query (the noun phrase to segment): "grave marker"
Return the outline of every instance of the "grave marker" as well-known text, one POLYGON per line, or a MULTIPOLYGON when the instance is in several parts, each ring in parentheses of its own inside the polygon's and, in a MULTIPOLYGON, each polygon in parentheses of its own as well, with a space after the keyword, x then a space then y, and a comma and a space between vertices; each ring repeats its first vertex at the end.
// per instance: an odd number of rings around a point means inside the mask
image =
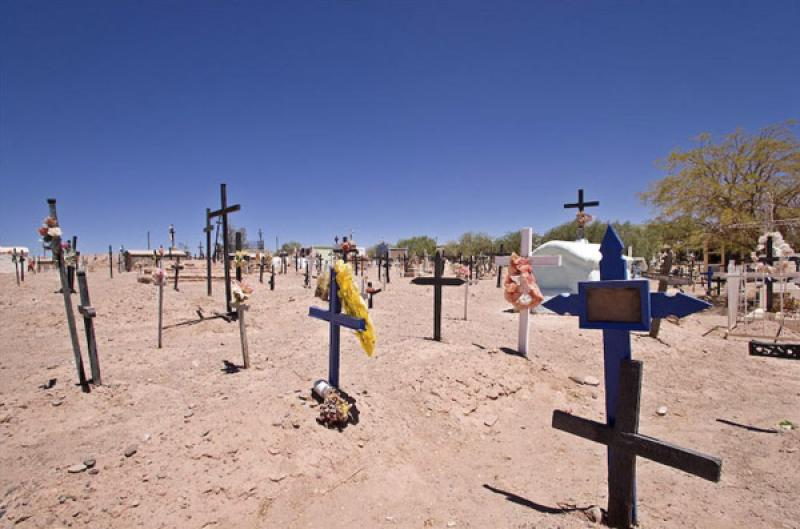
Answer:
POLYGON ((206 252, 207 278, 207 295, 212 297, 212 274, 211 261, 212 257, 211 242, 211 233, 213 229, 211 222, 211 212, 210 208, 206 208, 206 225, 203 230, 206 234, 206 252))
POLYGON ((434 334, 433 339, 436 341, 441 341, 442 286, 459 286, 463 284, 465 280, 458 278, 449 278, 443 277, 444 267, 444 262, 442 258, 441 251, 436 251, 434 270, 435 274, 434 277, 419 277, 412 279, 411 283, 417 285, 430 286, 434 287, 434 334))
POLYGON ((600 205, 599 201, 594 201, 584 202, 584 189, 578 189, 578 202, 564 204, 564 209, 578 209, 578 228, 577 237, 579 241, 585 238, 584 233, 584 223, 582 223, 580 219, 583 215, 586 207, 596 207, 600 205))
MULTIPOLYGON (((109 254, 109 264, 110 278, 113 279, 113 254, 112 245, 109 245, 108 256, 109 254)), ((80 289, 80 283, 79 285, 79 291, 80 289)))
POLYGON ((340 327, 363 331, 367 328, 365 320, 355 318, 341 313, 341 302, 338 296, 338 287, 336 281, 336 272, 332 266, 330 272, 329 303, 329 310, 325 311, 316 307, 310 307, 308 316, 329 322, 329 374, 328 381, 330 385, 339 388, 340 346, 340 327))
POLYGON ((226 311, 229 316, 234 317, 235 315, 231 307, 231 289, 229 245, 228 230, 228 214, 236 212, 241 209, 239 204, 228 206, 226 184, 220 184, 221 209, 208 213, 209 218, 221 217, 223 236, 223 258, 225 285, 226 303, 226 311))
POLYGON ((94 319, 96 316, 96 311, 91 305, 85 269, 77 272, 77 277, 80 295, 80 304, 77 311, 83 316, 91 374, 91 382, 96 385, 102 384, 94 325, 94 319))
POLYGON ((16 247, 12 250, 12 263, 14 264, 16 283, 17 286, 20 286, 20 275, 19 266, 16 247))
POLYGON ((180 270, 184 269, 184 266, 180 264, 180 256, 176 256, 176 262, 171 266, 175 273, 174 280, 174 290, 179 291, 178 285, 179 281, 179 274, 180 270))
MULTIPOLYGON (((533 229, 530 227, 520 229, 521 239, 520 257, 527 257, 532 267, 558 267, 562 266, 562 256, 558 255, 552 256, 531 256, 533 229)), ((518 336, 518 343, 517 352, 523 356, 527 357, 529 341, 529 324, 530 310, 520 310, 518 314, 519 315, 518 336)), ((510 256, 499 256, 495 258, 495 262, 500 267, 510 265, 510 256)))
POLYGON ((638 407, 640 387, 641 365, 631 361, 630 330, 650 331, 652 317, 664 318, 670 315, 682 317, 709 307, 708 303, 681 293, 671 296, 664 293, 650 293, 648 279, 627 280, 627 266, 622 256, 623 243, 609 224, 601 246, 600 280, 578 282, 578 294, 563 294, 546 301, 543 306, 560 314, 568 313, 579 317, 579 328, 603 330, 606 426, 556 411, 553 416, 553 427, 606 444, 608 448, 609 525, 626 529, 636 522, 635 507, 635 457, 638 455, 712 479, 715 459, 681 449, 638 434, 638 407))
MULTIPOLYGON (((85 373, 78 337, 71 298, 70 296, 72 291, 69 287, 60 236, 53 236, 50 245, 51 252, 58 265, 59 275, 67 320, 79 381, 82 391, 88 393, 90 389, 85 373)), ((54 227, 59 227, 58 218, 56 208, 56 199, 48 199, 49 215, 54 221, 54 227)))
POLYGON ((619 409, 614 423, 606 424, 584 419, 556 409, 553 414, 552 427, 606 445, 609 453, 609 489, 608 522, 610 527, 627 529, 637 524, 635 509, 635 486, 636 456, 643 457, 664 465, 684 471, 710 481, 719 482, 721 473, 721 461, 716 458, 643 435, 638 432, 640 404, 642 365, 640 361, 625 360, 620 363, 619 409))

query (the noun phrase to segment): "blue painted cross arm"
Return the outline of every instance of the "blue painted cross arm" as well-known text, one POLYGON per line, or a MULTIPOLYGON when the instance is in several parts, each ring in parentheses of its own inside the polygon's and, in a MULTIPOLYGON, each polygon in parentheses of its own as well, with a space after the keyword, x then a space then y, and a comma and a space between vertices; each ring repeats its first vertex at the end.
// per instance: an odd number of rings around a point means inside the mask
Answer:
POLYGON ((712 306, 711 304, 683 293, 679 293, 672 295, 665 293, 650 293, 651 307, 651 317, 656 318, 665 318, 668 316, 676 316, 681 318, 706 309, 712 306))
POLYGON ((356 318, 340 313, 336 313, 316 307, 309 307, 309 316, 312 317, 333 323, 340 326, 356 330, 363 331, 366 329, 366 324, 365 320, 356 318))

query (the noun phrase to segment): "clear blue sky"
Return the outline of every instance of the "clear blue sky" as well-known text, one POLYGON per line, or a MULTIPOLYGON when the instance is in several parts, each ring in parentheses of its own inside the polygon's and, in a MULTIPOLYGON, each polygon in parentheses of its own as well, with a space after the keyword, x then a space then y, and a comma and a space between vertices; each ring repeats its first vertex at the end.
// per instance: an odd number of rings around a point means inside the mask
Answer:
POLYGON ((800 2, 598 1, 288 1, 279 3, 231 1, 0 1, 0 245, 18 244, 38 248, 36 229, 47 212, 45 198, 57 197, 64 232, 78 235, 83 251, 101 251, 110 244, 143 249, 149 229, 155 244, 167 242, 167 226, 174 222, 179 240, 197 249, 205 208, 218 205, 219 182, 228 182, 230 200, 243 206, 231 220, 254 236, 260 226, 270 247, 276 238, 320 244, 353 229, 360 244, 424 233, 444 241, 472 229, 495 235, 530 224, 538 233, 573 217, 561 206, 585 186, 588 198, 601 200, 600 218, 640 221, 653 215, 635 196, 661 174, 653 162, 701 132, 726 133, 740 126, 750 130, 800 116, 800 2))

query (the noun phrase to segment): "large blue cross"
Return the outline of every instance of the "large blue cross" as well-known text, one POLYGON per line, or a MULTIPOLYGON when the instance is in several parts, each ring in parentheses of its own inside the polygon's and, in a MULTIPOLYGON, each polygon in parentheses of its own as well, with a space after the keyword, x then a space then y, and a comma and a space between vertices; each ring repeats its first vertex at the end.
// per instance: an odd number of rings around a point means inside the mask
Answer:
MULTIPOLYGON (((710 304, 682 293, 671 295, 650 291, 648 279, 629 280, 626 263, 622 255, 624 245, 614 229, 609 225, 601 245, 600 281, 578 282, 578 294, 561 294, 550 299, 542 305, 556 313, 578 315, 580 328, 603 330, 606 423, 608 427, 614 428, 617 419, 620 390, 624 392, 630 388, 620 387, 620 373, 631 361, 630 330, 649 331, 652 318, 664 318, 671 315, 682 317, 709 308, 710 304)), ((632 512, 626 513, 635 521, 635 466, 627 478, 620 476, 612 476, 612 469, 619 467, 618 463, 619 457, 626 457, 619 448, 613 448, 610 444, 608 450, 610 507, 620 480, 630 482, 632 512)))
POLYGON ((339 388, 340 342, 340 327, 363 331, 367 328, 365 320, 355 318, 341 313, 341 303, 338 296, 338 289, 335 270, 331 266, 330 273, 329 302, 329 310, 326 311, 316 307, 310 307, 309 316, 329 322, 329 374, 328 381, 333 387, 339 388))

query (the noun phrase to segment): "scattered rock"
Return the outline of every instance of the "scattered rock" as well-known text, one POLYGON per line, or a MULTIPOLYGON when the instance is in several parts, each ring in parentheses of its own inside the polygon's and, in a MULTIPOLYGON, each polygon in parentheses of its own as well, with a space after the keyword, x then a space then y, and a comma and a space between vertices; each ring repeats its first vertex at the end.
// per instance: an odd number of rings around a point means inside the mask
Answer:
POLYGON ((278 448, 273 447, 269 447, 268 450, 268 452, 272 455, 277 455, 281 453, 281 450, 278 448))
POLYGON ((91 468, 88 472, 88 474, 95 475, 99 474, 99 469, 95 468, 91 468))
POLYGON ((193 411, 190 410, 184 413, 184 418, 189 419, 187 418, 191 418, 193 415, 193 411))
POLYGON ((602 523, 602 509, 598 506, 593 506, 583 511, 589 520, 594 523, 602 523))
POLYGON ((659 406, 656 411, 657 415, 661 416, 665 416, 667 414, 668 410, 668 408, 667 407, 662 405, 663 406, 659 406))
POLYGON ((69 467, 68 467, 67 471, 74 474, 83 472, 87 470, 87 466, 84 464, 76 464, 69 467))
POLYGON ((282 472, 280 473, 273 474, 269 476, 269 479, 274 482, 279 482, 286 478, 287 474, 282 472))
POLYGON ((130 457, 137 453, 138 449, 136 445, 131 445, 125 450, 124 455, 126 457, 130 457))
POLYGON ((447 523, 447 527, 455 527, 457 525, 455 521, 448 521, 447 523))
POLYGON ((95 466, 96 462, 97 461, 93 458, 88 458, 84 460, 83 463, 88 468, 92 468, 95 466))
POLYGON ((489 427, 491 427, 498 421, 498 417, 493 415, 489 415, 484 421, 484 424, 489 427))
POLYGON ((52 401, 51 400, 51 405, 55 407, 60 406, 63 402, 63 400, 61 399, 56 399, 52 401))
POLYGON ((598 386, 600 383, 599 378, 589 375, 585 376, 570 376, 569 378, 575 382, 582 385, 594 386, 598 386))

